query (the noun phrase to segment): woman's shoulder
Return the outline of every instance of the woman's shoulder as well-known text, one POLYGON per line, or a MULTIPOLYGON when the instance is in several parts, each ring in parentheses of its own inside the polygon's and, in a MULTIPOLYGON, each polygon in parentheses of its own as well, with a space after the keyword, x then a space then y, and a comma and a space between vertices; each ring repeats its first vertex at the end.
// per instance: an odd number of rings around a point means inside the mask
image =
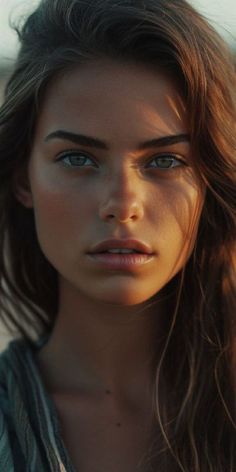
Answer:
POLYGON ((21 402, 23 402, 25 407, 30 402, 32 390, 34 387, 34 378, 38 372, 35 372, 36 367, 34 361, 34 351, 40 344, 41 340, 33 342, 23 338, 12 339, 0 354, 0 409, 6 416, 13 412, 17 412, 21 402))
MULTIPOLYGON (((10 371, 10 364, 9 360, 11 348, 8 346, 0 354, 0 471, 18 472, 23 471, 25 466, 24 459, 22 455, 21 450, 16 433, 13 418, 11 412, 11 395, 9 395, 10 371)), ((14 382, 11 387, 14 388, 14 382)))
POLYGON ((0 355, 0 471, 14 472, 50 470, 54 472, 59 472, 63 470, 74 472, 67 452, 62 441, 60 433, 60 427, 56 410, 54 405, 44 386, 35 361, 34 350, 40 347, 45 341, 45 336, 34 343, 31 343, 24 339, 18 339, 10 342, 6 349, 0 355))
POLYGON ((14 432, 12 435, 12 430, 9 421, 8 416, 6 413, 5 406, 4 401, 5 403, 5 397, 0 391, 0 470, 4 470, 10 472, 15 471, 14 460, 14 452, 15 454, 14 442, 16 438, 14 432))
POLYGON ((32 407, 34 387, 32 372, 33 368, 33 352, 31 343, 25 339, 20 338, 10 341, 6 347, 0 354, 0 471, 15 472, 22 472, 28 469, 24 458, 27 449, 28 451, 27 456, 35 455, 35 451, 36 447, 34 433, 31 424, 33 420, 32 407), (22 448, 22 439, 25 443, 22 448))

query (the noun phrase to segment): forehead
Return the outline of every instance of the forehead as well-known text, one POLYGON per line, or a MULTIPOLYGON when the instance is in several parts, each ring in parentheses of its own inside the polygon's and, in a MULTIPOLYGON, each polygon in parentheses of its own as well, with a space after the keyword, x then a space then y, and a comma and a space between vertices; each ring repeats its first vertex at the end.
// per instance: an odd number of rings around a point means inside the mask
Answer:
POLYGON ((107 133, 114 133, 122 136, 126 134, 131 137, 141 133, 144 138, 155 132, 159 134, 186 132, 188 128, 188 118, 185 104, 178 87, 176 78, 161 69, 153 68, 138 64, 124 63, 108 60, 101 60, 77 66, 52 80, 45 94, 39 117, 39 124, 40 128, 56 127, 60 129, 66 127, 73 131, 86 127, 84 131, 92 133, 96 132, 104 135, 104 126, 107 133))

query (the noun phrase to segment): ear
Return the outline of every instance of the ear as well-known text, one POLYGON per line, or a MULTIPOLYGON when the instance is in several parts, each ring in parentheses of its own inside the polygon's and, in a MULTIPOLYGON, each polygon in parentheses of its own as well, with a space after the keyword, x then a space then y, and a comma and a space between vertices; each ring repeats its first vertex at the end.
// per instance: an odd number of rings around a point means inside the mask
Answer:
POLYGON ((27 172, 28 171, 24 168, 23 170, 17 170, 13 178, 13 191, 16 198, 21 204, 27 208, 33 208, 33 201, 31 189, 29 179, 27 172))

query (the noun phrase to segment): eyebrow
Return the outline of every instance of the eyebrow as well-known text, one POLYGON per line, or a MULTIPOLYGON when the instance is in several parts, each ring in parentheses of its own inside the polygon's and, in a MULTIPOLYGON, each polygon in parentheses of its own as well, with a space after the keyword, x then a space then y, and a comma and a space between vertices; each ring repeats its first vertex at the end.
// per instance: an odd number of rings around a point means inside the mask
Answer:
MULTIPOLYGON (((109 150, 109 145, 105 142, 97 138, 85 135, 63 130, 56 130, 45 137, 44 141, 46 142, 50 141, 54 139, 58 139, 70 141, 76 144, 92 147, 99 149, 105 150, 109 150)), ((139 144, 137 150, 143 150, 155 147, 161 147, 173 145, 182 142, 190 142, 190 135, 186 134, 180 134, 174 135, 165 136, 153 139, 139 144)))

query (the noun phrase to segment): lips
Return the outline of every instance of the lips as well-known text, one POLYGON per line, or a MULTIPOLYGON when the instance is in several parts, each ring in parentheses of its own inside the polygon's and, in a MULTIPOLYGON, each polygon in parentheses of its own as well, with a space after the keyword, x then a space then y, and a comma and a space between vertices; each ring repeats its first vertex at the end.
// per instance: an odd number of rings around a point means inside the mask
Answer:
POLYGON ((138 252, 138 253, 151 255, 153 252, 151 248, 145 243, 142 241, 137 240, 133 239, 109 239, 111 240, 106 240, 99 243, 92 248, 89 252, 89 254, 102 253, 106 252, 110 249, 132 249, 138 252))

